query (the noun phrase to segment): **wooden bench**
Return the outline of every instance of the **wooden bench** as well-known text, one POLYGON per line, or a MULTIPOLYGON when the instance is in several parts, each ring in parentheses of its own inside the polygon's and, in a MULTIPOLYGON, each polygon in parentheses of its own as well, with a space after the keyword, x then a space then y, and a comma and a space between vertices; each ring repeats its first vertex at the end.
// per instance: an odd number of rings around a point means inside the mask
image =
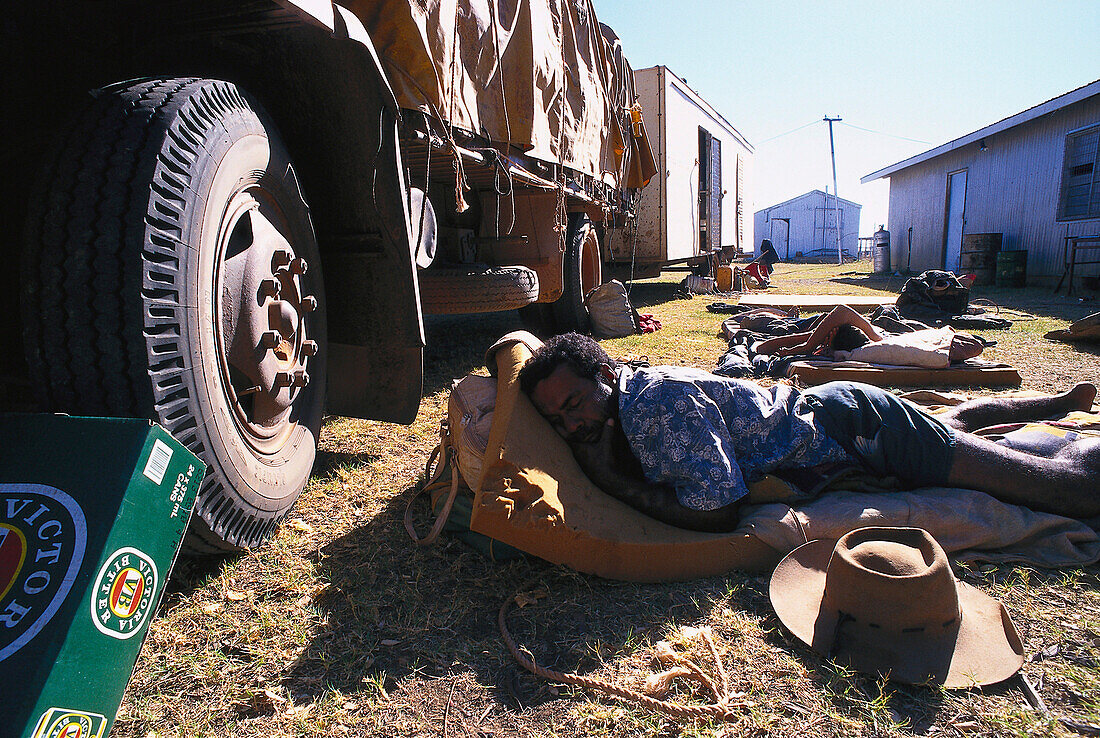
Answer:
POLYGON ((1073 276, 1076 265, 1100 264, 1100 258, 1092 260, 1082 261, 1078 259, 1078 253, 1082 251, 1100 251, 1100 235, 1093 235, 1089 236, 1064 236, 1064 258, 1065 266, 1063 274, 1054 290, 1055 294, 1060 290, 1063 283, 1068 277, 1067 296, 1072 295, 1073 289, 1073 276))

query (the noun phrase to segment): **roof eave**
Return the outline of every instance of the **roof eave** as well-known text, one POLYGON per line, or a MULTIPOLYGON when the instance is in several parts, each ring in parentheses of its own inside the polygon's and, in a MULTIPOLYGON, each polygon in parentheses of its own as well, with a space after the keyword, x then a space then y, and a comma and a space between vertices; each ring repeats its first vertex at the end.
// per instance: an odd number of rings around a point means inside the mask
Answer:
POLYGON ((860 179, 861 184, 866 184, 877 179, 886 177, 898 171, 932 159, 967 145, 1009 129, 1089 98, 1100 93, 1100 80, 1098 80, 994 123, 983 128, 929 150, 866 175, 860 179))

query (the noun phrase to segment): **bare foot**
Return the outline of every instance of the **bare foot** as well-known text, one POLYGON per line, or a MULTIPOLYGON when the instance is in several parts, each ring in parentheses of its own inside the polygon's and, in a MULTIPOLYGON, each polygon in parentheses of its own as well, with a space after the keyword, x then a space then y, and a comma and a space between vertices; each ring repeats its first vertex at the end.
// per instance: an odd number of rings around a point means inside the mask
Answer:
POLYGON ((1090 411, 1097 394, 1097 389, 1094 384, 1087 382, 1081 382, 1065 392, 1057 396, 1065 399, 1070 410, 1080 410, 1086 412, 1090 411))

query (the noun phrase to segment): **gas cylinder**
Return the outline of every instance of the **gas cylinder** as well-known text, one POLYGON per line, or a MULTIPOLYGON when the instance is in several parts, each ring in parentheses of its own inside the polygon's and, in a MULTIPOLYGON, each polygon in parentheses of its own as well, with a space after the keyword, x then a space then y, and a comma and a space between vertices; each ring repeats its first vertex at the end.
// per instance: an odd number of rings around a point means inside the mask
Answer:
POLYGON ((885 230, 884 225, 880 225, 879 229, 873 234, 873 269, 874 273, 886 273, 890 272, 890 235, 889 231, 885 230))

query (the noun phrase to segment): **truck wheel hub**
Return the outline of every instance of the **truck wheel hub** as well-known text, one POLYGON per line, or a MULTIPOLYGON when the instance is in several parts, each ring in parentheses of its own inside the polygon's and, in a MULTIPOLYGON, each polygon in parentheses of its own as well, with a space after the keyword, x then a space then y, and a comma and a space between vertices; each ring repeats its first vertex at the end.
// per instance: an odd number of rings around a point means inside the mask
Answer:
POLYGON ((276 203, 260 184, 252 183, 237 191, 227 204, 219 229, 218 259, 215 265, 215 315, 220 319, 217 334, 223 386, 243 438, 258 452, 270 454, 282 447, 297 423, 292 410, 298 396, 309 381, 308 359, 316 353, 316 343, 309 338, 309 314, 316 309, 316 298, 306 293, 304 278, 310 265, 297 254, 285 234, 293 232, 276 203))

